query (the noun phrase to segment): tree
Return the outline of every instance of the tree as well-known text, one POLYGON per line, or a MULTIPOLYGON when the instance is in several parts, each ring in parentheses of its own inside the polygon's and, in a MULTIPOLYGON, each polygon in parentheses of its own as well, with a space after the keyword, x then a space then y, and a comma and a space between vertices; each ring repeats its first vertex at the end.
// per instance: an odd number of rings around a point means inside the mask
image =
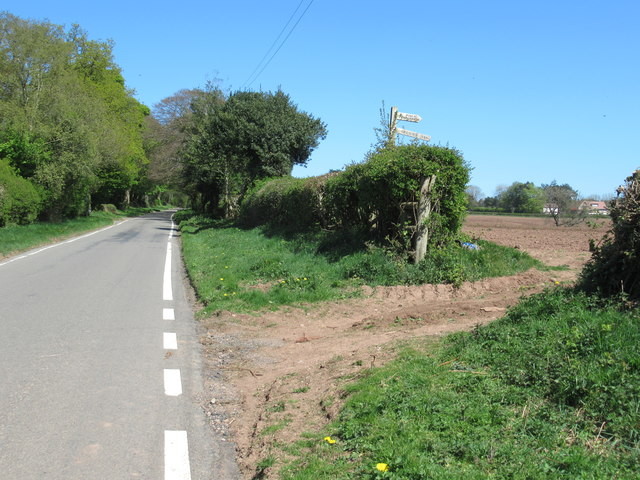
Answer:
POLYGON ((541 189, 536 187, 532 182, 520 183, 522 182, 515 182, 499 195, 499 203, 502 208, 513 213, 541 213, 544 205, 544 195, 541 189))
POLYGON ((544 191, 547 208, 554 221, 556 226, 563 224, 569 225, 577 223, 585 219, 585 212, 577 209, 578 192, 568 184, 558 185, 554 179, 549 185, 541 185, 542 190, 544 191))
POLYGON ((280 90, 274 93, 240 91, 225 97, 219 89, 215 89, 201 96, 193 105, 193 118, 189 128, 186 148, 186 173, 192 183, 200 184, 200 193, 207 195, 210 210, 216 207, 221 198, 226 207, 228 215, 232 195, 241 195, 257 180, 264 178, 290 175, 294 165, 305 165, 312 152, 327 133, 325 124, 307 113, 299 111, 288 95, 280 90))
POLYGON ((481 201, 484 196, 481 189, 479 187, 472 185, 468 185, 465 190, 467 196, 468 202, 468 208, 473 208, 479 206, 481 201))
POLYGON ((193 112, 192 107, 197 98, 206 93, 199 89, 183 89, 173 95, 162 100, 153 107, 151 115, 145 118, 145 126, 143 135, 145 151, 150 162, 148 172, 149 179, 157 185, 166 185, 172 187, 176 187, 180 184, 182 168, 181 156, 186 137, 186 131, 190 124, 193 112))
POLYGON ((140 104, 126 87, 120 70, 113 60, 113 43, 90 40, 85 32, 76 24, 66 33, 63 27, 46 22, 25 20, 3 12, 0 16, 0 156, 6 158, 19 175, 44 188, 43 216, 49 218, 72 216, 87 212, 92 193, 98 202, 126 203, 132 187, 139 182, 147 161, 142 142, 143 119, 149 112, 148 108, 140 104))

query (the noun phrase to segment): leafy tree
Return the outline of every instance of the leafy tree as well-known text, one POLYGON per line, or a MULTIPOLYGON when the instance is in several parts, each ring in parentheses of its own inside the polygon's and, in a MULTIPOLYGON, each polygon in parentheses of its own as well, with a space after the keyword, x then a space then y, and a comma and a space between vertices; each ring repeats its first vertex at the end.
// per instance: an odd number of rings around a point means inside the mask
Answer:
POLYGON ((541 213, 544 205, 544 195, 541 189, 536 187, 533 183, 529 182, 523 183, 519 182, 515 182, 499 195, 499 203, 502 208, 513 213, 541 213))
POLYGON ((497 208, 499 205, 499 198, 495 196, 493 197, 485 197, 481 202, 483 207, 497 208))
POLYGON ((111 134, 100 138, 108 138, 109 142, 100 142, 100 163, 96 171, 99 185, 98 196, 105 197, 101 203, 117 203, 125 206, 129 203, 131 188, 136 185, 147 162, 143 144, 142 132, 144 125, 144 118, 151 113, 146 106, 140 104, 133 96, 133 92, 127 89, 120 69, 113 60, 113 45, 112 41, 102 42, 89 40, 86 33, 75 24, 67 36, 75 48, 71 61, 74 69, 80 76, 90 94, 100 100, 104 108, 103 122, 111 134), (117 189, 113 183, 114 173, 119 178, 117 189), (109 172, 105 178, 101 177, 102 172, 109 172))
POLYGON ((468 204, 468 208, 473 208, 479 206, 483 197, 482 191, 479 187, 472 185, 468 185, 465 190, 467 198, 468 204))
POLYGON ((586 212, 577 209, 578 193, 569 184, 558 185, 554 179, 549 185, 542 184, 541 187, 544 192, 547 206, 556 226, 563 224, 574 224, 584 220, 586 212))
POLYGON ((293 165, 305 165, 312 152, 327 133, 324 123, 310 115, 299 111, 286 94, 280 90, 274 93, 240 91, 232 94, 226 98, 219 89, 212 89, 193 103, 193 116, 187 141, 185 173, 188 180, 204 198, 210 210, 216 207, 222 198, 228 213, 232 194, 242 195, 252 183, 261 178, 290 175, 293 165))
POLYGON ((89 40, 86 33, 75 25, 66 33, 62 27, 46 22, 25 20, 3 12, 0 16, 0 155, 8 160, 19 175, 44 188, 44 217, 73 216, 88 211, 90 195, 96 192, 102 197, 109 190, 111 203, 125 199, 144 171, 146 159, 141 136, 144 116, 150 112, 134 99, 131 91, 126 88, 120 70, 112 59, 112 43, 89 40), (113 190, 112 173, 117 170, 122 183, 119 191, 113 190), (110 172, 105 178, 100 177, 105 172, 110 172))
POLYGON ((157 185, 167 185, 176 188, 181 182, 182 165, 181 158, 183 146, 186 138, 186 131, 190 124, 193 112, 192 107, 197 98, 206 92, 198 89, 187 90, 183 89, 173 95, 162 100, 153 107, 151 115, 145 118, 144 141, 144 148, 150 163, 148 173, 149 179, 157 185))
POLYGON ((218 208, 223 191, 227 192, 227 200, 230 196, 233 188, 232 179, 234 173, 239 174, 240 169, 232 169, 229 158, 222 155, 216 141, 215 132, 211 131, 210 120, 214 117, 219 115, 225 101, 225 96, 221 90, 209 87, 206 92, 194 99, 191 105, 192 112, 191 121, 187 123, 185 130, 186 135, 182 152, 182 166, 183 186, 190 195, 192 205, 195 209, 212 213, 218 208))

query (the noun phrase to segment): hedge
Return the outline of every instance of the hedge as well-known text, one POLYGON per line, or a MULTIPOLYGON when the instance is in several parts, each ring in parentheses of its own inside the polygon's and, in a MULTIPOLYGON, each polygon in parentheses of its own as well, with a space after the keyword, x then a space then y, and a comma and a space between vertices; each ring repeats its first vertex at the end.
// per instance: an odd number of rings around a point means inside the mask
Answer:
POLYGON ((316 226, 333 229, 354 228, 366 232, 373 241, 392 245, 402 250, 410 250, 416 229, 417 208, 421 187, 426 178, 436 175, 435 185, 431 193, 432 213, 428 221, 430 233, 430 245, 438 247, 447 244, 458 234, 465 215, 467 202, 465 190, 469 177, 469 169, 460 152, 452 148, 414 144, 414 145, 388 147, 370 156, 366 162, 349 166, 342 172, 331 173, 320 177, 297 179, 290 177, 265 180, 256 185, 246 196, 241 206, 240 219, 244 224, 252 226, 266 224, 301 229, 316 226))

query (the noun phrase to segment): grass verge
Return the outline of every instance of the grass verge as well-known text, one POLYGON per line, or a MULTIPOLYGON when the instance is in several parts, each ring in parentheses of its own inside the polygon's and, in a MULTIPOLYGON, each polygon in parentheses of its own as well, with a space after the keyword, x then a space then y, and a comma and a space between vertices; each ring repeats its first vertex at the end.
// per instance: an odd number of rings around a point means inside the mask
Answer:
POLYGON ((365 244, 358 232, 333 232, 317 231, 298 233, 275 231, 260 227, 249 230, 239 228, 229 222, 214 220, 181 210, 175 217, 181 229, 183 252, 187 269, 201 301, 205 304, 204 314, 222 310, 239 311, 253 311, 280 306, 331 300, 357 295, 361 285, 405 285, 431 283, 451 283, 455 285, 488 277, 510 275, 535 267, 545 268, 543 264, 521 251, 480 241, 481 250, 469 250, 456 245, 430 254, 426 260, 415 266, 389 250, 365 244))
POLYGON ((344 394, 348 397, 338 419, 324 431, 303 435, 302 439, 282 449, 289 456, 297 457, 279 472, 283 479, 464 479, 509 478, 554 479, 637 478, 640 465, 640 359, 636 350, 640 337, 640 316, 637 311, 620 311, 610 306, 601 306, 591 298, 561 288, 525 299, 502 319, 468 333, 453 334, 434 347, 405 349, 394 362, 368 372, 365 378, 349 386, 344 394))
POLYGON ((6 256, 38 246, 67 238, 74 235, 110 225, 117 218, 142 215, 159 209, 134 207, 114 214, 103 212, 92 212, 89 216, 56 222, 39 222, 27 225, 11 225, 0 228, 0 256, 6 256))

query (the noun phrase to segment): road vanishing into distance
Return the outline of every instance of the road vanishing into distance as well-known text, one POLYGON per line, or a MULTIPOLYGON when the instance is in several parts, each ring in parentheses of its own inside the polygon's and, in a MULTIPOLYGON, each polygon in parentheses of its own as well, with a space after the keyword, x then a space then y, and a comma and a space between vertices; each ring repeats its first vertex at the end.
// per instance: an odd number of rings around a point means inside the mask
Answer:
POLYGON ((239 479, 231 447, 213 436, 201 406, 204 401, 200 351, 197 329, 185 293, 179 247, 169 211, 132 219, 58 244, 0 261, 0 478, 4 480, 110 480, 139 479, 164 480, 239 479))

